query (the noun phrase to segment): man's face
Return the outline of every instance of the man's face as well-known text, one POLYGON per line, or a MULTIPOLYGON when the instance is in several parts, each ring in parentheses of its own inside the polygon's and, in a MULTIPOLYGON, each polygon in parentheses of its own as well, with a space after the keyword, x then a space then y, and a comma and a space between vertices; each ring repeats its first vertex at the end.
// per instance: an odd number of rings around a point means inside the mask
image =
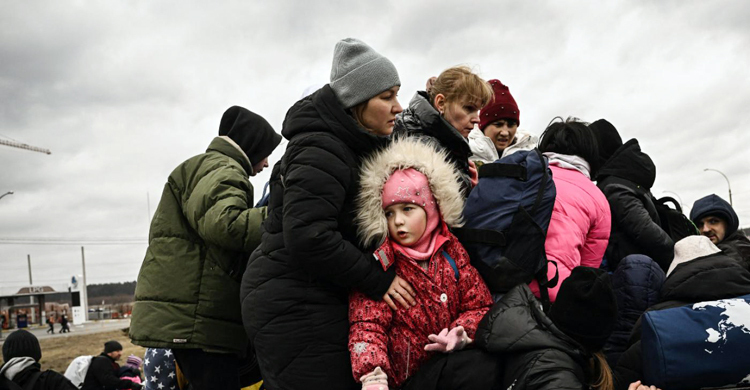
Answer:
POLYGON ((698 222, 697 226, 700 231, 702 235, 707 236, 715 245, 723 241, 725 237, 727 225, 726 221, 721 218, 714 216, 706 216, 698 222))
POLYGON ((268 157, 267 157, 257 163, 253 166, 253 173, 249 176, 254 176, 259 173, 265 168, 269 166, 268 163, 268 157))
POLYGON ((120 359, 122 354, 122 351, 120 350, 118 351, 114 351, 107 354, 109 356, 114 360, 116 361, 120 359))

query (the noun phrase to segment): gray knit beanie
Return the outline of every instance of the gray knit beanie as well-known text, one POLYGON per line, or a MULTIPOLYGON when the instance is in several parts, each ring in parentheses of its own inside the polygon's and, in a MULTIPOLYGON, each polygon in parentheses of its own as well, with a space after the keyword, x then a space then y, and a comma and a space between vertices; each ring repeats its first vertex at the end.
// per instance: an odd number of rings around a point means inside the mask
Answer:
POLYGON ((379 54, 362 41, 352 38, 347 38, 338 42, 335 47, 330 80, 330 85, 340 103, 346 108, 350 108, 364 102, 380 93, 393 87, 401 85, 397 70, 391 61, 379 54))

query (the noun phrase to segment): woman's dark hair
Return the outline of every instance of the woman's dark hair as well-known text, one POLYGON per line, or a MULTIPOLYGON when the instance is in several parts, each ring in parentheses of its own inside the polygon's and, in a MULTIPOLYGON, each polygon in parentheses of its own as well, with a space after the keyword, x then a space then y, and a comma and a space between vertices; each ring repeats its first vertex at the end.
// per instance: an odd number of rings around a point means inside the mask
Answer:
POLYGON ((595 135, 586 123, 572 117, 565 120, 556 116, 541 135, 538 147, 540 151, 579 156, 589 163, 591 170, 590 175, 592 179, 595 178, 599 167, 598 147, 595 135))

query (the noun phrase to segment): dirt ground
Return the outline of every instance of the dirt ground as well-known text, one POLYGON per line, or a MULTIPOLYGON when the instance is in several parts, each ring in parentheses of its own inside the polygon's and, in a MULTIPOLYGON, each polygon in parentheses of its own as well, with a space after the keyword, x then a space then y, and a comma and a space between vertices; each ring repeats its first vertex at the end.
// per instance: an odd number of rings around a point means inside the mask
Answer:
POLYGON ((127 329, 121 330, 98 333, 57 337, 44 339, 40 340, 42 352, 42 358, 40 362, 42 369, 51 369, 59 372, 64 373, 71 361, 76 357, 83 355, 99 355, 103 350, 103 344, 107 341, 112 340, 116 340, 123 345, 122 357, 118 363, 123 365, 128 355, 133 354, 139 357, 143 358, 146 349, 131 343, 127 335, 127 329))

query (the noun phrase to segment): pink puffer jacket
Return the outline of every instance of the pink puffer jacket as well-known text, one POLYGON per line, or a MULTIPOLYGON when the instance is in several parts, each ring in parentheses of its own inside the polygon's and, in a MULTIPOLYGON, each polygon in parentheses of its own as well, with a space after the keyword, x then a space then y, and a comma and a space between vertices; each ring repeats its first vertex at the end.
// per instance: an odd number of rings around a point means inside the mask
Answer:
MULTIPOLYGON (((599 267, 609 240, 611 225, 611 217, 609 205, 606 198, 596 185, 580 172, 555 166, 550 166, 557 192, 556 198, 546 239, 545 247, 548 259, 557 263, 559 278, 557 286, 549 290, 550 301, 554 302, 562 281, 570 275, 575 266, 599 267)), ((534 280, 530 285, 532 292, 539 298, 539 286, 534 280)), ((551 264, 548 267, 548 278, 554 277, 555 266, 551 264)))

